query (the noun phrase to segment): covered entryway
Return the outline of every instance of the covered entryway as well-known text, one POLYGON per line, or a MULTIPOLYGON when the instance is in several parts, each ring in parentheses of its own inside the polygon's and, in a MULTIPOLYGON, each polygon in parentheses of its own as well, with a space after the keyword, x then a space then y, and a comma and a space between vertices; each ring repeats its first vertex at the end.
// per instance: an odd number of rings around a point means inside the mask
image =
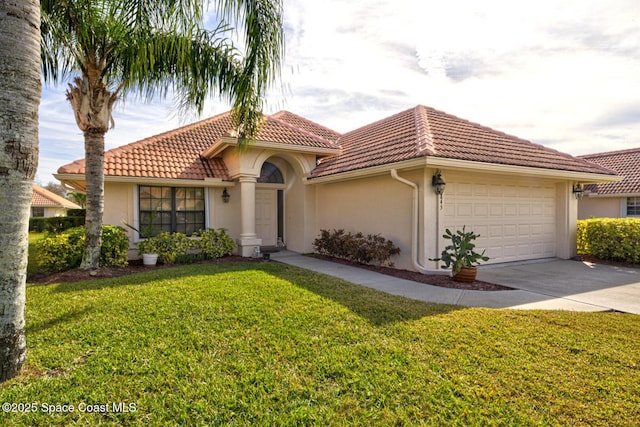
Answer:
POLYGON ((273 189, 256 189, 256 233, 262 240, 262 246, 275 246, 277 241, 277 220, 278 216, 277 201, 277 190, 273 189))
POLYGON ((255 224, 257 237, 262 239, 262 246, 276 246, 278 238, 283 238, 283 186, 285 182, 284 175, 280 168, 275 164, 269 161, 263 163, 260 176, 257 181, 257 186, 255 196, 255 224))
MULTIPOLYGON (((486 248, 491 263, 536 259, 556 256, 556 188, 553 182, 517 181, 511 176, 503 180, 482 178, 480 175, 473 178, 449 174, 441 213, 440 236, 448 228, 454 231, 464 226, 480 235, 477 244, 477 248, 486 248)), ((441 240, 441 247, 447 244, 446 240, 441 240)))

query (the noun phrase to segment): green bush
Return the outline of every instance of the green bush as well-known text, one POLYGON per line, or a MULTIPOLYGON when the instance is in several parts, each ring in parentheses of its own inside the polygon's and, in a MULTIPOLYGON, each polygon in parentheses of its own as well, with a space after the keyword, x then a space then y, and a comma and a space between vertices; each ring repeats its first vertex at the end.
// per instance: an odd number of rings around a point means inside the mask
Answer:
POLYGON ((157 254, 160 262, 166 264, 183 263, 191 263, 205 259, 215 259, 233 254, 235 247, 235 243, 233 239, 226 234, 226 228, 201 230, 191 238, 182 233, 176 233, 162 232, 153 237, 139 241, 137 245, 139 254, 157 254))
POLYGON ((67 217, 82 217, 84 222, 84 220, 86 216, 86 209, 68 209, 67 212, 67 217))
POLYGON ((316 251, 321 254, 344 259, 354 262, 365 264, 374 263, 378 265, 394 265, 390 260, 391 256, 396 255, 400 253, 400 249, 394 245, 392 241, 386 239, 378 234, 365 236, 361 231, 354 234, 345 232, 342 228, 331 232, 324 230, 320 230, 320 236, 314 240, 313 245, 316 251))
POLYGON ((57 233, 71 228, 83 226, 85 221, 84 217, 73 216, 60 217, 33 217, 29 219, 29 232, 46 232, 57 233))
POLYGON ((216 259, 225 256, 232 255, 236 247, 234 240, 226 234, 226 228, 219 228, 215 229, 200 230, 198 234, 199 239, 196 242, 196 247, 202 251, 206 259, 216 259))
POLYGON ((640 263, 640 218, 596 218, 578 221, 577 234, 577 250, 579 254, 591 255, 601 259, 634 263, 640 263))
MULTIPOLYGON (((82 259, 85 237, 85 227, 76 227, 57 234, 48 234, 35 243, 39 259, 38 263, 45 270, 55 272, 64 271, 79 267, 82 259)), ((104 225, 100 262, 102 267, 123 267, 127 265, 127 254, 129 243, 125 230, 119 226, 104 225)))
POLYGON ((172 233, 164 231, 153 237, 144 240, 138 243, 138 251, 141 253, 154 253, 158 255, 158 260, 165 264, 174 264, 178 258, 182 259, 183 256, 187 255, 187 251, 194 246, 194 242, 182 233, 172 233))
POLYGON ((127 266, 129 242, 126 232, 123 227, 108 225, 104 225, 102 233, 102 243, 100 261, 100 265, 104 267, 123 267, 127 266))

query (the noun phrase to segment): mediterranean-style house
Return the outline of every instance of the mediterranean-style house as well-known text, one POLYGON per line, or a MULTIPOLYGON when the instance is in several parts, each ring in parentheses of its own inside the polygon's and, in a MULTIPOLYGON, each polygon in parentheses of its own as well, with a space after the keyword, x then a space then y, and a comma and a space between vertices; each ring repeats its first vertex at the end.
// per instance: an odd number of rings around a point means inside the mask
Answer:
POLYGON ((640 217, 640 148, 631 149, 579 156, 584 159, 615 171, 625 178, 620 182, 607 182, 591 184, 585 186, 584 198, 579 202, 579 219, 585 219, 593 217, 606 217, 610 218, 629 217, 640 217))
POLYGON ((80 209, 80 206, 68 200, 63 197, 48 190, 38 185, 34 184, 33 187, 30 217, 47 217, 66 216, 66 211, 69 209, 80 209))
MULTIPOLYGON (((105 224, 146 224, 156 210, 155 227, 189 234, 201 228, 225 227, 238 244, 238 253, 249 257, 257 246, 275 246, 283 242, 289 250, 311 253, 313 241, 321 229, 341 229, 381 235, 393 241, 403 251, 395 261, 396 267, 424 271, 437 266, 428 259, 438 256, 446 244, 442 236, 445 229, 472 229, 479 235, 478 248, 485 248, 493 263, 551 257, 569 258, 576 254, 577 199, 574 193, 584 184, 621 180, 612 170, 459 118, 426 106, 417 106, 343 135, 285 110, 266 117, 254 143, 240 151, 229 112, 105 152, 105 224)), ((84 190, 85 161, 79 160, 59 168, 56 178, 79 191, 84 190)), ((130 239, 135 243, 139 237, 131 230, 130 239)))

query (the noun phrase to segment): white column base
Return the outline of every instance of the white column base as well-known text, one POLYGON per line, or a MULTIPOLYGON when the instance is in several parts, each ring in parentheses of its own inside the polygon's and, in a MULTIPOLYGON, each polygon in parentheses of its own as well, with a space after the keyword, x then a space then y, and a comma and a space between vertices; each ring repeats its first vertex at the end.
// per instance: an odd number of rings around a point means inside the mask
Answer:
POLYGON ((262 239, 255 237, 241 237, 238 239, 236 239, 237 250, 236 251, 237 255, 244 257, 253 257, 255 252, 255 248, 260 246, 262 243, 262 239))

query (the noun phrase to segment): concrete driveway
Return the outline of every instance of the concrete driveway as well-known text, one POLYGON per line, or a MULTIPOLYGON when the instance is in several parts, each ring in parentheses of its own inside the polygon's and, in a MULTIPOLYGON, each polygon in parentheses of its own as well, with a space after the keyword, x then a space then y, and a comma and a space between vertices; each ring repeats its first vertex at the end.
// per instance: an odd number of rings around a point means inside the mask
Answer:
MULTIPOLYGON (((483 266, 479 268, 478 279, 515 288, 527 292, 515 292, 513 301, 505 301, 497 306, 509 306, 513 308, 553 308, 556 304, 559 308, 591 311, 612 310, 640 314, 640 268, 630 268, 567 260, 550 260, 534 262, 483 266)), ((459 301, 463 305, 477 305, 472 301, 459 301)))

